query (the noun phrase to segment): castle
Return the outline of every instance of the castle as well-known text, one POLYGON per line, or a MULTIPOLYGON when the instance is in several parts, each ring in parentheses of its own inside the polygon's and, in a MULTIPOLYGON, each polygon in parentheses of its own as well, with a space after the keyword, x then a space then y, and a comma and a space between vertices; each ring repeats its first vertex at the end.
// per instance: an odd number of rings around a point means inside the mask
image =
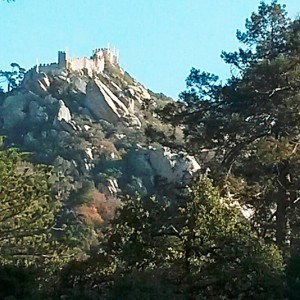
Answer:
POLYGON ((97 74, 103 71, 107 62, 111 64, 118 65, 119 63, 119 52, 114 49, 110 49, 108 44, 107 48, 96 49, 92 52, 92 56, 89 58, 85 57, 75 58, 69 58, 67 52, 63 51, 58 51, 58 62, 49 64, 39 65, 37 64, 35 68, 37 73, 42 72, 46 73, 52 71, 56 69, 68 69, 74 71, 85 71, 90 77, 95 73, 97 74))

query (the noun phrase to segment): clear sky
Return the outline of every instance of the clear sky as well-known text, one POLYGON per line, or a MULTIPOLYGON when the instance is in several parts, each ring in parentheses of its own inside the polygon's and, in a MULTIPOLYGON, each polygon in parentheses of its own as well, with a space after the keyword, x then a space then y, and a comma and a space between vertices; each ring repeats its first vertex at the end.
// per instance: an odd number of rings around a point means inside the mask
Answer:
MULTIPOLYGON (((192 66, 219 75, 223 79, 229 74, 229 70, 219 57, 222 50, 231 51, 235 50, 238 45, 235 38, 236 29, 243 29, 245 20, 252 12, 257 10, 260 0, 17 0, 13 3, 8 4, 0 0, 0 69, 8 69, 11 62, 16 62, 26 68, 34 66, 38 57, 40 63, 49 63, 57 60, 57 51, 67 49, 71 57, 90 56, 93 49, 105 47, 108 41, 120 50, 120 65, 134 77, 148 88, 158 92, 162 92, 175 98, 185 87, 185 80, 192 66)), ((278 2, 287 4, 287 9, 291 17, 295 17, 300 11, 300 0, 286 0, 278 2)))

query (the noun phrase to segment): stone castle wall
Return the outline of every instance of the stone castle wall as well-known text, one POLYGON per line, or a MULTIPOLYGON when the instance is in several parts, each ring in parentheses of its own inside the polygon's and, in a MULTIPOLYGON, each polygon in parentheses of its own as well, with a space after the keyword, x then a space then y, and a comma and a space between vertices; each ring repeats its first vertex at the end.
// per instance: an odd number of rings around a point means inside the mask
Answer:
POLYGON ((40 64, 37 69, 37 67, 31 68, 37 70, 39 72, 49 73, 50 72, 54 70, 58 70, 59 69, 59 65, 56 63, 53 63, 49 64, 40 64))
POLYGON ((84 57, 85 58, 78 58, 68 59, 67 62, 67 68, 69 68, 74 71, 86 70, 87 72, 90 76, 94 73, 99 73, 103 72, 105 64, 104 59, 105 58, 100 59, 96 58, 92 59, 84 57))
POLYGON ((58 62, 49 64, 40 64, 39 66, 35 66, 32 70, 36 70, 37 72, 41 72, 48 73, 53 71, 62 69, 66 68, 75 71, 80 71, 85 70, 90 77, 95 73, 100 73, 104 71, 105 66, 105 62, 108 62, 112 64, 119 64, 119 54, 115 50, 111 50, 107 48, 103 48, 101 49, 97 49, 93 51, 93 55, 89 58, 85 57, 79 58, 69 58, 66 52, 60 51, 58 53, 58 62))
POLYGON ((109 49, 102 49, 104 58, 112 64, 119 64, 119 56, 117 52, 116 54, 116 52, 109 49))

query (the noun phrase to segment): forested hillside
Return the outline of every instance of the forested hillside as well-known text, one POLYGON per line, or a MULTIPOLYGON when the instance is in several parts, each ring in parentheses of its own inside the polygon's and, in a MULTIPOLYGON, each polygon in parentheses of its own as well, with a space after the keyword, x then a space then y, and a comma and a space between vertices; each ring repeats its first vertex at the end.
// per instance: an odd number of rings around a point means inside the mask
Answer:
POLYGON ((246 21, 244 30, 238 30, 236 36, 241 46, 235 51, 220 54, 231 70, 230 78, 221 81, 215 74, 192 68, 186 80, 186 88, 176 101, 162 94, 148 90, 115 62, 105 60, 104 72, 90 73, 86 68, 74 71, 68 63, 65 68, 36 66, 26 72, 18 63, 11 63, 12 70, 0 72, 1 79, 5 82, 0 93, 0 134, 2 138, 0 156, 0 299, 235 299, 300 299, 300 171, 300 20, 289 18, 284 6, 273 0, 270 4, 262 2, 246 21))

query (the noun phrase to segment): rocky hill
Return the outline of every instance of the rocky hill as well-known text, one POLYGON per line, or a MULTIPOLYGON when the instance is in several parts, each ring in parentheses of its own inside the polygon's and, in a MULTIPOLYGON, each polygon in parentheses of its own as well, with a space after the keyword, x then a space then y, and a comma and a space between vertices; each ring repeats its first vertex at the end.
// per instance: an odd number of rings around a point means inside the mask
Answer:
POLYGON ((172 100, 164 95, 154 93, 147 89, 116 64, 106 62, 104 71, 92 76, 83 69, 74 71, 67 68, 49 68, 44 72, 33 69, 27 72, 21 85, 8 93, 2 94, 0 114, 0 134, 6 136, 6 146, 18 146, 21 150, 31 152, 31 161, 53 165, 57 176, 55 184, 62 198, 73 207, 77 205, 80 192, 88 187, 92 192, 92 202, 79 207, 81 212, 88 210, 90 218, 91 211, 96 211, 96 219, 100 220, 98 214, 110 215, 95 204, 91 204, 97 197, 108 206, 122 195, 133 195, 162 197, 161 187, 186 184, 193 174, 200 169, 198 162, 186 153, 165 147, 159 139, 159 134, 169 135, 178 140, 182 138, 180 128, 174 129, 169 125, 163 124, 155 112, 156 109, 161 108, 172 100), (150 127, 152 134, 151 140, 145 133, 150 127))

